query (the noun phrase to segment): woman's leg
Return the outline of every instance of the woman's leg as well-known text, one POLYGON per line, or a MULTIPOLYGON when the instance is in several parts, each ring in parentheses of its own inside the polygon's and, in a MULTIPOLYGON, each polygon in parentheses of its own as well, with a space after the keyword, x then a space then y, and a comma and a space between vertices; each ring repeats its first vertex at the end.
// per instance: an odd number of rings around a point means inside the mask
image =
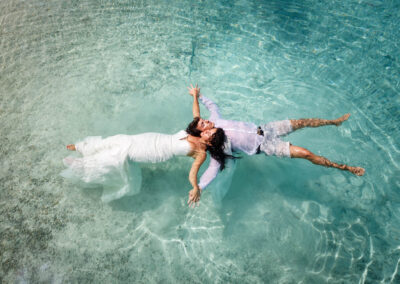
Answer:
POLYGON ((346 170, 356 175, 361 176, 364 174, 365 171, 366 170, 360 167, 353 167, 346 165, 342 164, 338 164, 330 161, 324 157, 315 155, 315 154, 304 148, 296 146, 290 145, 290 152, 291 158, 301 158, 306 159, 315 164, 327 167, 331 167, 336 168, 342 170, 346 170))
POLYGON ((339 126, 345 121, 349 118, 350 114, 346 114, 341 117, 337 119, 331 120, 322 119, 314 118, 306 119, 290 120, 292 127, 293 131, 299 129, 306 127, 317 127, 327 125, 334 125, 339 126))
POLYGON ((76 151, 76 148, 74 144, 70 144, 66 146, 68 150, 72 151, 76 151))

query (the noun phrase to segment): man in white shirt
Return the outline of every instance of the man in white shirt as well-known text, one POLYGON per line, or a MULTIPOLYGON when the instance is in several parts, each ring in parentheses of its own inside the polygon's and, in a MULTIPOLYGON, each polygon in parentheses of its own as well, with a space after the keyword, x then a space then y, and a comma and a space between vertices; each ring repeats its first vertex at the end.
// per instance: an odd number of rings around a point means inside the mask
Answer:
MULTIPOLYGON (((317 127, 327 125, 340 125, 349 118, 350 114, 346 114, 339 118, 334 120, 328 120, 315 118, 292 120, 274 121, 258 127, 252 123, 222 119, 217 105, 207 98, 200 94, 200 88, 191 86, 189 93, 193 98, 193 115, 194 119, 186 130, 190 135, 198 136, 201 132, 215 127, 222 128, 229 140, 231 148, 226 150, 245 152, 248 155, 258 154, 263 151, 266 155, 273 155, 281 157, 299 158, 306 159, 315 164, 327 167, 331 167, 348 171, 361 177, 365 171, 362 167, 354 167, 343 164, 339 164, 332 162, 324 157, 316 155, 304 148, 292 145, 291 143, 281 140, 281 137, 286 135, 293 131, 306 127, 317 127), (199 105, 198 101, 199 97, 201 101, 210 112, 210 116, 209 120, 205 120, 200 117, 199 105)), ((219 171, 219 163, 215 160, 211 158, 209 166, 200 179, 199 187, 204 190, 217 175, 219 171)))

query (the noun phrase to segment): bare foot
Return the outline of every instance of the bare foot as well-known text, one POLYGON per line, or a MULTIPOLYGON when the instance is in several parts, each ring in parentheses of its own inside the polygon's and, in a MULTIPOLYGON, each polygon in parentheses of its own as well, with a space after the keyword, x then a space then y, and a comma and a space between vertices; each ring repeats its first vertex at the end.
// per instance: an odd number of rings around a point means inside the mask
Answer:
POLYGON ((350 113, 348 113, 339 118, 335 120, 335 125, 338 126, 339 126, 350 117, 350 113))
POLYGON ((364 175, 365 171, 365 169, 360 167, 349 167, 349 171, 354 174, 360 176, 364 175))
POLYGON ((74 144, 70 144, 66 146, 67 149, 71 151, 76 151, 76 148, 74 144))

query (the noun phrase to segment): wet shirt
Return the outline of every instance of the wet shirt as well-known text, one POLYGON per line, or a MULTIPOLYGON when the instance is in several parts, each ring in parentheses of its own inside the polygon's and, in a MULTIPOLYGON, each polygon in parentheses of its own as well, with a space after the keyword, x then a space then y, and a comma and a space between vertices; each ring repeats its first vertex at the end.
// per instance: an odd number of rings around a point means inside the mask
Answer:
MULTIPOLYGON (((215 124, 215 127, 223 129, 231 145, 231 149, 226 149, 225 153, 233 151, 243 152, 249 155, 255 154, 259 145, 263 142, 263 136, 257 134, 257 126, 253 123, 249 123, 240 121, 228 120, 222 119, 217 105, 209 99, 203 96, 200 96, 200 100, 210 112, 209 120, 215 124)), ((208 186, 217 175, 219 170, 219 163, 211 157, 210 163, 208 168, 201 177, 200 180, 199 187, 203 189, 208 186)))

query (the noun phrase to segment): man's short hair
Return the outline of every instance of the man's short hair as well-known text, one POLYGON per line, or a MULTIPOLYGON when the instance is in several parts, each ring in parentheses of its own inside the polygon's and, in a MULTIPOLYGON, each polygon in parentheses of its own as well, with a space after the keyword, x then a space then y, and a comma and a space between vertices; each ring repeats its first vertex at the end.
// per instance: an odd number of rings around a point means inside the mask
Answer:
POLYGON ((195 117, 191 123, 190 123, 186 129, 186 132, 190 135, 198 137, 200 137, 201 131, 197 129, 197 126, 200 119, 200 117, 195 117))

